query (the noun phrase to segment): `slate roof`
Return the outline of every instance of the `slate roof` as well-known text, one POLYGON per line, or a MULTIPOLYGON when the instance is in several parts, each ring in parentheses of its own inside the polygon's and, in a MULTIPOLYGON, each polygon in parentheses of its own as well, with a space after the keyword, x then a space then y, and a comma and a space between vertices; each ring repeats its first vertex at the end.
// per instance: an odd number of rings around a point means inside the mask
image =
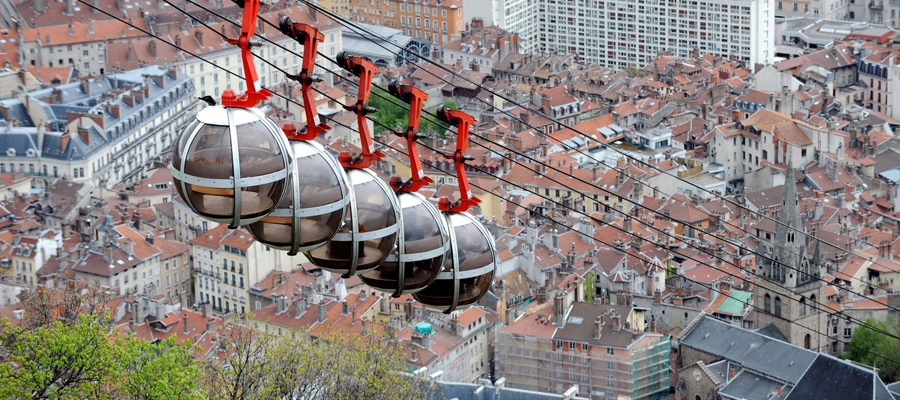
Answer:
POLYGON ((802 378, 788 395, 787 400, 843 400, 856 399, 895 400, 879 377, 871 371, 824 354, 819 354, 802 378))
POLYGON ((765 336, 785 342, 788 342, 788 339, 783 334, 775 325, 770 323, 769 324, 754 331, 765 336))
POLYGON ((778 386, 782 384, 760 375, 752 373, 747 370, 742 370, 726 386, 719 390, 719 393, 730 398, 750 400, 780 400, 785 398, 784 396, 788 394, 787 391, 783 391, 781 396, 777 396, 778 386))
POLYGON ((800 381, 808 367, 812 364, 816 357, 815 353, 766 336, 757 332, 748 331, 709 316, 703 316, 693 328, 686 332, 681 340, 682 345, 698 349, 730 360, 752 370, 763 371, 767 374, 784 380, 791 383, 800 381))
MULTIPOLYGON (((163 99, 191 78, 178 72, 173 76, 168 70, 157 67, 148 67, 89 81, 72 83, 26 93, 27 101, 39 103, 47 117, 49 129, 45 132, 42 147, 38 146, 38 131, 20 98, 1 100, 0 105, 8 107, 10 119, 18 119, 18 127, 5 129, 0 136, 0 150, 13 149, 17 157, 26 156, 31 150, 35 156, 67 161, 85 159, 104 148, 130 138, 131 134, 150 122, 163 108, 163 99), (96 121, 97 125, 91 124, 84 136, 64 131, 70 117, 69 112, 81 114, 96 121), (126 84, 133 88, 132 93, 142 90, 142 85, 147 88, 147 96, 141 101, 136 99, 133 107, 124 98, 128 93, 126 84), (126 128, 127 121, 134 116, 138 116, 138 121, 130 129, 126 128), (153 103, 160 100, 160 111, 153 113, 153 103), (142 121, 139 117, 142 111, 147 111, 151 114, 142 121), (118 106, 118 117, 110 110, 118 106)), ((0 117, 0 128, 9 122, 0 117)))

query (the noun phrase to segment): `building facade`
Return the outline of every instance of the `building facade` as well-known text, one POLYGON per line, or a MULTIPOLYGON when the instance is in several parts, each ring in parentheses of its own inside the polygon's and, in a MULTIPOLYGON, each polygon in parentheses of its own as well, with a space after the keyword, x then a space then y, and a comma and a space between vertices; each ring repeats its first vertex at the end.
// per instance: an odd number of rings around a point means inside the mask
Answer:
POLYGON ((199 235, 191 241, 193 260, 193 270, 195 278, 195 303, 209 303, 214 311, 221 313, 245 313, 252 310, 250 303, 251 299, 249 293, 252 287, 273 270, 290 271, 300 262, 300 256, 290 258, 285 251, 272 250, 255 240, 244 230, 229 230, 224 224, 199 235))
POLYGON ((612 68, 640 68, 662 52, 671 51, 675 56, 688 57, 696 48, 702 53, 740 60, 749 66, 774 62, 774 21, 775 13, 773 0, 755 0, 747 1, 725 0, 677 1, 673 0, 655 1, 632 0, 605 2, 565 2, 524 0, 506 1, 507 13, 503 27, 521 36, 523 51, 541 51, 561 53, 577 53, 586 63, 595 63, 612 68))
POLYGON ((384 0, 380 1, 362 0, 352 0, 352 7, 353 20, 359 22, 392 28, 401 29, 404 34, 413 38, 428 41, 440 46, 450 41, 466 28, 463 13, 462 0, 446 0, 442 1, 432 0, 419 1, 401 0, 384 0))
POLYGON ((127 72, 31 92, 15 99, 0 101, 0 125, 8 129, 0 138, 0 147, 7 150, 0 155, 0 172, 24 171, 28 175, 36 177, 63 178, 72 182, 105 182, 105 186, 136 181, 144 167, 173 143, 181 128, 191 116, 188 112, 196 102, 193 83, 188 77, 174 69, 149 67, 127 72))

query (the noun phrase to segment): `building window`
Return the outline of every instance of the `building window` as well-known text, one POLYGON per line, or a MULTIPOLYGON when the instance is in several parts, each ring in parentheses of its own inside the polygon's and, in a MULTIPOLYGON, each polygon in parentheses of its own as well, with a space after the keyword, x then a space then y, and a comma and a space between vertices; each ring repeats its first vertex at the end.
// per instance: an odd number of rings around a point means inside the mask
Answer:
POLYGON ((810 334, 806 334, 804 340, 804 346, 806 349, 810 349, 811 347, 811 336, 810 334))
POLYGON ((781 317, 782 313, 782 302, 780 298, 776 296, 775 301, 775 314, 777 317, 781 317))
POLYGON ((769 294, 767 293, 764 297, 764 309, 766 313, 771 313, 771 298, 769 294))
POLYGON ((800 308, 799 315, 801 316, 805 316, 806 314, 806 298, 804 297, 802 297, 800 301, 800 308))

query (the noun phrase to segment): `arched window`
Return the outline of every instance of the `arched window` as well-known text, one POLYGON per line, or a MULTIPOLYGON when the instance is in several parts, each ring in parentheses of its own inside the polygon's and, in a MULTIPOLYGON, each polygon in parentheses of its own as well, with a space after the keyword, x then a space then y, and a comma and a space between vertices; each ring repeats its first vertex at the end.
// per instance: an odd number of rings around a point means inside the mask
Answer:
POLYGON ((806 314, 806 299, 805 297, 801 297, 800 304, 800 308, 799 315, 801 316, 805 316, 806 314))
POLYGON ((810 305, 809 305, 811 314, 815 309, 816 307, 816 297, 814 293, 810 298, 810 305))
POLYGON ((806 334, 804 340, 804 348, 806 349, 810 349, 811 347, 811 336, 810 334, 806 334))
POLYGON ((782 313, 782 302, 780 298, 781 297, 776 297, 775 300, 775 314, 777 317, 781 317, 782 313))
POLYGON ((771 298, 769 294, 767 293, 764 298, 764 308, 765 312, 770 313, 771 313, 771 298))

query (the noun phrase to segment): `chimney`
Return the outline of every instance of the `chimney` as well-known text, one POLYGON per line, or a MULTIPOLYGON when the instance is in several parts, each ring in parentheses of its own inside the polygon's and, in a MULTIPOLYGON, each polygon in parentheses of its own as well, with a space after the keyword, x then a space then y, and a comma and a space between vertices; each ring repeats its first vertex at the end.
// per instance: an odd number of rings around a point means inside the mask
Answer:
POLYGON ((36 12, 42 12, 47 9, 46 8, 46 0, 32 0, 32 4, 33 8, 36 12))
POLYGON ((194 35, 196 41, 197 41, 199 45, 203 46, 203 33, 201 29, 196 29, 194 35))
POLYGON ((618 314, 613 313, 612 318, 611 317, 612 325, 612 330, 616 330, 620 329, 621 325, 621 316, 618 314))
POLYGON ((183 316, 183 333, 186 335, 190 334, 189 333, 188 317, 187 313, 182 312, 183 316))
POLYGON ((286 309, 286 296, 283 294, 278 294, 274 296, 274 298, 276 305, 276 314, 280 314, 283 313, 286 309))
POLYGON ((554 299, 554 321, 559 328, 564 328, 565 324, 565 298, 561 292, 556 292, 554 299))
POLYGON ((379 310, 380 313, 384 314, 388 314, 390 311, 389 306, 390 308, 390 297, 386 295, 382 295, 380 299, 379 310))
POLYGON ((216 332, 216 324, 215 319, 210 318, 207 321, 206 331, 209 332, 216 332))
POLYGON ((335 294, 338 300, 343 300, 346 298, 347 294, 346 283, 344 279, 340 278, 339 278, 335 284, 335 294))
POLYGON ((90 34, 94 34, 94 31, 93 20, 89 20, 88 23, 88 33, 90 34))
POLYGON ((318 315, 317 322, 321 323, 325 321, 327 311, 325 301, 323 298, 318 305, 318 315))
POLYGON ((74 28, 73 23, 70 23, 68 26, 68 35, 74 35, 74 28))
POLYGON ((208 318, 212 316, 212 306, 211 302, 206 301, 208 302, 203 303, 202 308, 202 313, 203 317, 208 318))
POLYGON ((349 315, 349 305, 347 301, 343 299, 342 304, 342 315, 349 315))
POLYGON ((310 16, 313 21, 318 22, 317 17, 317 10, 315 7, 311 6, 308 7, 308 12, 310 16))
POLYGON ((603 324, 601 316, 597 316, 595 320, 595 334, 594 339, 600 339, 602 335, 602 328, 603 324))
POLYGON ((64 0, 65 2, 65 15, 69 16, 70 17, 74 16, 74 4, 73 4, 75 0, 64 0))
POLYGON ((92 9, 93 13, 99 13, 100 7, 100 1, 98 0, 92 0, 91 3, 93 7, 92 9))
POLYGON ((134 242, 129 239, 126 239, 123 243, 123 251, 129 256, 133 256, 134 254, 134 242))
POLYGON ((153 57, 157 57, 157 45, 155 40, 150 40, 148 47, 150 53, 153 57))
POLYGON ((175 44, 177 47, 181 47, 181 38, 180 34, 176 34, 174 40, 175 44))

